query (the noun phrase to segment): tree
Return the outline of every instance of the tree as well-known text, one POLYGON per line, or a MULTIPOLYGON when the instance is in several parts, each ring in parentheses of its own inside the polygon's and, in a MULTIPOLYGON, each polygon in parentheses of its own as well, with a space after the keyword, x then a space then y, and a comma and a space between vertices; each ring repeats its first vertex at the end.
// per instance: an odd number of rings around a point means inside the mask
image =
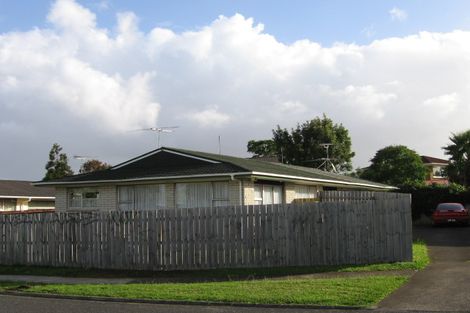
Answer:
POLYGON ((452 143, 444 147, 445 154, 450 156, 449 164, 446 170, 450 181, 461 184, 467 187, 470 183, 470 130, 460 133, 456 134, 452 134, 449 138, 452 143))
POLYGON ((397 186, 423 184, 427 174, 427 170, 422 161, 420 156, 414 151, 402 145, 391 145, 377 151, 374 157, 372 158, 370 167, 366 168, 360 177, 366 179, 386 184, 397 186))
POLYGON ((65 153, 61 153, 62 148, 58 143, 54 143, 49 153, 49 160, 45 166, 46 172, 45 176, 42 180, 47 180, 63 178, 63 177, 73 175, 73 172, 71 168, 68 163, 68 158, 65 153))
POLYGON ((93 172, 107 169, 111 167, 111 165, 107 163, 103 162, 100 161, 95 159, 90 159, 92 160, 88 160, 82 164, 79 171, 81 174, 93 172))
POLYGON ((274 145, 278 159, 290 164, 305 166, 318 166, 321 162, 319 159, 327 157, 325 149, 321 144, 328 143, 332 144, 329 148, 329 156, 336 169, 340 171, 350 171, 352 168, 351 158, 356 154, 351 151, 351 140, 348 130, 341 124, 336 124, 329 118, 325 115, 321 118, 317 117, 302 124, 298 124, 296 128, 289 131, 278 126, 273 132, 273 139, 274 145))
POLYGON ((247 151, 254 154, 254 156, 259 157, 275 156, 276 152, 275 145, 273 140, 250 140, 247 145, 247 151))

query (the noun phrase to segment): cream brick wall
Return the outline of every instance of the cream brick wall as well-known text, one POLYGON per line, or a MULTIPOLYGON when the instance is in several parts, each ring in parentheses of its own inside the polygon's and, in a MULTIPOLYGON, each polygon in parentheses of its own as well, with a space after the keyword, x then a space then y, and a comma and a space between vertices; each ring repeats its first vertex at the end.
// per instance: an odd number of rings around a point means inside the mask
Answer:
POLYGON ((285 192, 284 197, 284 203, 289 204, 296 198, 295 185, 296 184, 286 183, 284 187, 285 192))
POLYGON ((65 211, 67 208, 67 189, 64 187, 56 187, 55 190, 55 206, 57 211, 65 211))
POLYGON ((229 204, 232 205, 239 205, 241 204, 240 201, 241 196, 240 191, 241 185, 241 181, 237 180, 231 180, 233 181, 229 181, 229 204))
POLYGON ((244 201, 244 205, 253 205, 255 204, 254 199, 254 183, 250 180, 243 180, 243 189, 244 201))
MULTIPOLYGON (((113 186, 86 187, 84 187, 83 189, 96 191, 99 192, 99 196, 97 200, 97 207, 83 208, 81 209, 85 210, 97 210, 102 211, 117 210, 117 187, 113 185, 113 186)), ((70 208, 68 201, 68 193, 74 190, 78 190, 83 188, 71 188, 56 187, 56 210, 60 211, 69 210, 78 210, 75 208, 70 208)))
POLYGON ((96 189, 100 193, 99 195, 97 209, 101 211, 117 210, 118 209, 117 204, 117 186, 103 186, 96 189))
POLYGON ((175 208, 176 206, 176 186, 173 182, 173 184, 165 184, 165 195, 166 199, 165 203, 167 208, 175 208))

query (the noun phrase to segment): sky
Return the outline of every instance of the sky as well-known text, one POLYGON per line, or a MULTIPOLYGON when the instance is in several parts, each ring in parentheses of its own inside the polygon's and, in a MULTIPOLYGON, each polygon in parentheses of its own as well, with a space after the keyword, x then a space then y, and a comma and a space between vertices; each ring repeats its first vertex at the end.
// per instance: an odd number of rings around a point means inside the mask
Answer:
POLYGON ((85 155, 115 164, 156 148, 155 133, 134 130, 156 126, 179 126, 173 133, 161 135, 162 145, 211 152, 218 152, 218 136, 223 154, 247 156, 246 147, 247 140, 270 138, 272 129, 278 125, 287 128, 324 114, 349 129, 355 154, 354 167, 366 166, 377 150, 389 145, 403 144, 423 155, 444 157, 441 147, 447 144, 450 134, 470 129, 470 12, 469 1, 263 1, 119 1, 65 0, 47 1, 0 1, 0 167, 0 179, 42 179, 49 151, 53 143, 58 142, 70 158, 71 164, 76 171, 82 161, 73 159, 72 155, 85 155))

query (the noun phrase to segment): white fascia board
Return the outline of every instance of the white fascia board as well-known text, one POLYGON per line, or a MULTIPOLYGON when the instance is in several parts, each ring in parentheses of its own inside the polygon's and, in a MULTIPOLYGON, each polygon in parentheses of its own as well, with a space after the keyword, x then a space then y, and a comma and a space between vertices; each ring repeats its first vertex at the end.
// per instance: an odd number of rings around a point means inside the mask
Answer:
POLYGON ((187 175, 183 176, 152 177, 115 180, 99 180, 91 181, 69 182, 53 183, 55 182, 40 182, 32 184, 37 186, 46 185, 75 185, 92 184, 111 183, 134 182, 146 181, 161 180, 165 180, 193 178, 222 177, 247 176, 247 175, 260 176, 289 179, 299 180, 323 183, 330 183, 339 185, 356 186, 366 187, 380 189, 397 189, 396 187, 388 186, 381 186, 370 184, 349 182, 334 180, 311 178, 300 176, 283 175, 261 172, 238 172, 234 173, 214 174, 187 175))
POLYGON ((171 150, 165 149, 162 148, 150 153, 145 154, 140 157, 125 162, 115 166, 110 169, 112 170, 117 169, 127 165, 138 161, 143 159, 161 152, 166 152, 182 156, 207 162, 217 164, 215 163, 220 163, 220 162, 203 158, 194 156, 188 154, 177 152, 171 150))
POLYGON ((56 198, 54 197, 45 197, 27 196, 6 196, 0 195, 0 198, 13 199, 32 199, 49 200, 53 200, 56 198))
POLYGON ((74 185, 93 184, 110 183, 133 182, 145 181, 164 180, 182 179, 189 178, 196 178, 219 177, 226 177, 230 178, 231 177, 238 176, 251 175, 253 172, 237 172, 233 173, 213 174, 188 175, 179 176, 153 177, 137 178, 114 180, 96 180, 90 181, 68 182, 39 182, 33 183, 34 186, 55 185, 74 185))
POLYGON ((374 188, 383 189, 397 189, 396 187, 390 186, 380 186, 371 184, 361 183, 348 182, 336 180, 321 179, 313 178, 309 178, 300 176, 282 175, 269 173, 259 172, 252 172, 252 175, 266 176, 271 177, 276 177, 290 179, 309 181, 324 183, 330 183, 343 185, 358 186, 374 188))

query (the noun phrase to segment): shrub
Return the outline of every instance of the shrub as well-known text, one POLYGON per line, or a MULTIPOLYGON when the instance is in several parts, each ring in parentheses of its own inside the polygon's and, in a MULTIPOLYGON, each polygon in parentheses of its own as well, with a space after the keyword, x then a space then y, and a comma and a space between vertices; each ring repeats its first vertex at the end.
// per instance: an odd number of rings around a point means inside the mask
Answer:
POLYGON ((467 207, 470 206, 470 191, 461 185, 455 184, 451 184, 447 186, 436 185, 424 186, 415 185, 411 186, 405 186, 400 189, 400 192, 412 194, 412 214, 413 220, 420 218, 423 214, 430 217, 438 204, 444 202, 456 202, 461 203, 467 207))

